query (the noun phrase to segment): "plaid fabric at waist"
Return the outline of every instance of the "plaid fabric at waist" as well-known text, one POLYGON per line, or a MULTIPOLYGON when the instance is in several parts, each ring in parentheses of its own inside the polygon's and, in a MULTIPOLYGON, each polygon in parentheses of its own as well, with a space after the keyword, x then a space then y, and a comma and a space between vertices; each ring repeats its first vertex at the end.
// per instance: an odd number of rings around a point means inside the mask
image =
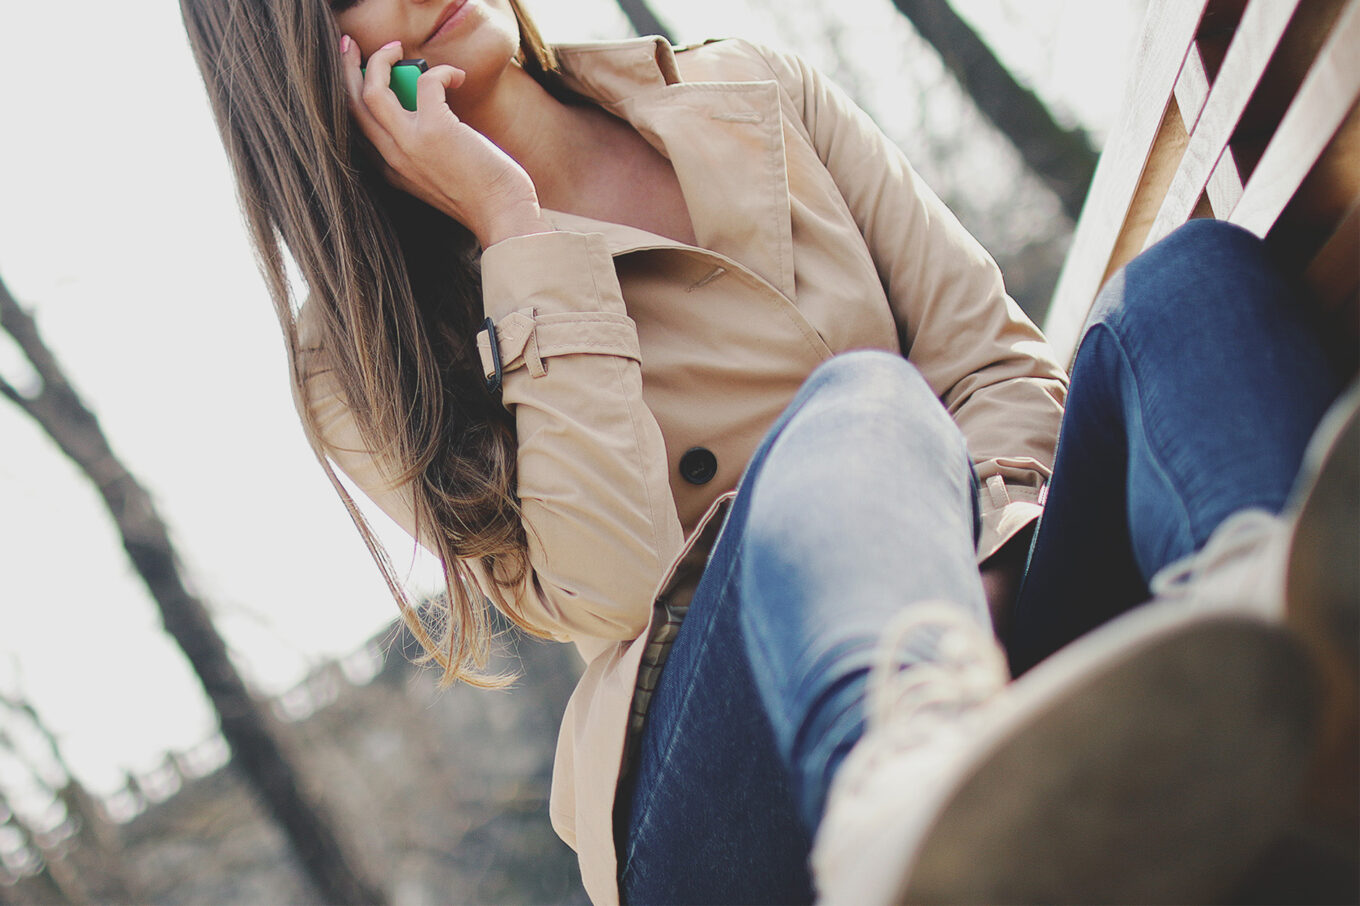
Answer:
POLYGON ((672 577, 656 600, 647 643, 640 662, 629 714, 624 753, 620 776, 626 775, 640 743, 652 697, 659 684, 666 661, 688 611, 692 594, 723 524, 734 492, 728 492, 717 500, 696 529, 689 541, 672 577))
POLYGON ((640 664, 629 715, 623 769, 625 773, 631 763, 640 742, 650 702, 659 683, 670 649, 679 633, 680 627, 689 609, 689 604, 672 604, 664 597, 656 601, 650 636, 640 664))

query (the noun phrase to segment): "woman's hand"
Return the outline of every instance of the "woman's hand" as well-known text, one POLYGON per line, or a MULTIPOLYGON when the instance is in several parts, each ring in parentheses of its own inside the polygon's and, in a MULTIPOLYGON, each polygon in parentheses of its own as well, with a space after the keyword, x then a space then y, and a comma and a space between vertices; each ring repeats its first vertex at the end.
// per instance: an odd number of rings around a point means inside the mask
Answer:
POLYGON ((509 237, 552 230, 542 216, 536 190, 526 171, 495 144, 461 120, 449 109, 445 93, 463 84, 465 72, 450 65, 435 66, 419 76, 417 84, 417 111, 406 111, 389 87, 391 68, 402 56, 401 42, 392 42, 372 54, 363 73, 358 45, 346 36, 341 42, 341 50, 350 110, 361 130, 382 157, 385 177, 396 187, 420 199, 456 219, 474 233, 483 248, 509 237))

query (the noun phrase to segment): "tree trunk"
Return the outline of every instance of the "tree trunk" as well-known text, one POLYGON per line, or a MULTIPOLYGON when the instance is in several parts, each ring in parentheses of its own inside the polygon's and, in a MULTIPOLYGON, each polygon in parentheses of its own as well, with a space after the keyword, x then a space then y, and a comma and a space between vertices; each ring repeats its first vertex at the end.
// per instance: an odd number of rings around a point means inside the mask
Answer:
POLYGON ((1014 144, 1028 165, 1058 197, 1066 214, 1074 221, 1079 217, 1098 157, 1084 129, 1066 129, 1055 122, 1047 107, 1031 91, 1019 84, 968 24, 954 12, 946 0, 892 0, 898 9, 936 50, 954 76, 988 119, 1014 144))
POLYGON ((85 406, 43 340, 32 317, 21 309, 0 279, 0 327, 14 338, 43 382, 40 392, 26 395, 0 378, 0 393, 34 419, 95 485, 117 526, 127 554, 156 603, 166 630, 186 655, 214 707, 236 763, 291 842, 305 870, 327 902, 345 904, 380 904, 384 899, 375 887, 360 875, 322 805, 311 797, 286 751, 271 715, 251 694, 235 668, 203 602, 187 590, 179 558, 149 495, 112 451, 95 415, 85 406))
POLYGON ((658 35, 673 43, 673 39, 669 30, 654 13, 645 0, 618 0, 619 5, 627 17, 633 29, 639 36, 658 35))

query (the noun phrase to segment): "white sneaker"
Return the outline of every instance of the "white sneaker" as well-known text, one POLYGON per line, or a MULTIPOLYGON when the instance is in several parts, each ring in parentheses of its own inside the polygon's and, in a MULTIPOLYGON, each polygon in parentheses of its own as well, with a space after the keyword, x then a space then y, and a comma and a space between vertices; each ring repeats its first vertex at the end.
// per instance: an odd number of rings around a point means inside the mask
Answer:
MULTIPOLYGON (((1360 389, 1352 389, 1323 423, 1284 517, 1249 510, 1225 520, 1201 551, 1163 570, 1153 581, 1157 599, 1088 634, 1006 687, 995 642, 951 609, 957 630, 938 664, 877 670, 868 731, 836 775, 811 856, 821 900, 859 906, 898 902, 1013 903, 1206 902, 1232 898, 1245 870, 1294 822, 1307 771, 1315 770, 1304 792, 1312 799, 1330 795, 1335 814, 1320 814, 1344 841, 1355 839, 1357 652, 1360 570, 1356 525, 1360 509, 1360 389)), ((906 633, 927 619, 924 610, 901 627, 906 633)))
POLYGON ((1349 877, 1356 877, 1356 865, 1360 860, 1360 383, 1354 382, 1329 411, 1314 434, 1286 515, 1295 522, 1285 576, 1286 625, 1307 647, 1322 677, 1322 725, 1318 752, 1305 794, 1301 821, 1305 835, 1329 844, 1350 862, 1349 877))
POLYGON ((1248 509, 1232 514, 1217 527, 1202 549, 1164 567, 1151 579, 1150 588, 1155 601, 1178 601, 1191 608, 1206 610, 1235 610, 1271 621, 1283 621, 1285 614, 1285 576, 1293 525, 1284 518, 1260 509, 1248 509))
POLYGON ((1228 896, 1241 874, 1278 834, 1290 813, 1312 750, 1316 697, 1311 667, 1300 646, 1277 626, 1256 616, 1174 602, 1141 607, 1072 644, 1005 688, 981 679, 998 650, 990 639, 914 678, 904 669, 900 711, 871 719, 869 731, 838 772, 813 849, 812 870, 823 902, 863 906, 898 902, 1001 903, 1200 902, 1228 896))
POLYGON ((1235 608, 1287 624, 1322 655, 1346 661, 1353 675, 1360 647, 1360 384, 1355 384, 1333 405, 1315 432, 1284 513, 1278 516, 1259 510, 1245 510, 1224 519, 1201 550, 1166 567, 1152 579, 1151 589, 1156 600, 1180 600, 1199 608, 1235 608))
POLYGON ((832 784, 810 859, 820 902, 853 906, 894 902, 903 877, 902 859, 916 844, 976 736, 979 707, 1001 693, 1009 678, 1006 659, 991 632, 966 616, 957 604, 925 602, 912 605, 888 628, 878 647, 878 659, 870 674, 866 700, 867 726, 865 734, 842 764, 832 784), (932 660, 902 667, 896 662, 907 639, 937 632, 932 660))
POLYGON ((1294 523, 1285 579, 1288 623, 1319 655, 1346 676, 1354 693, 1360 667, 1360 382, 1354 382, 1330 409, 1313 435, 1286 514, 1294 523))

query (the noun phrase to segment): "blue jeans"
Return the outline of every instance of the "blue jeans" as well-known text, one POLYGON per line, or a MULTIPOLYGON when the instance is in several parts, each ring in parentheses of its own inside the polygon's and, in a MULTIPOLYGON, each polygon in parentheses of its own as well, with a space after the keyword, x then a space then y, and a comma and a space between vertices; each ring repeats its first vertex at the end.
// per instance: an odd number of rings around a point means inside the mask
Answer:
MULTIPOLYGON (((986 626, 989 618, 974 558, 977 495, 962 436, 917 372, 899 356, 855 352, 832 360, 816 370, 758 450, 745 475, 654 696, 635 764, 621 785, 616 820, 622 892, 627 903, 796 903, 813 898, 806 858, 834 771, 864 730, 863 699, 871 654, 886 623, 915 602, 943 599, 986 626)), ((1224 516, 1247 506, 1281 507, 1313 426, 1340 388, 1295 312, 1293 290, 1268 267, 1258 241, 1234 228, 1200 221, 1183 229, 1130 265, 1100 300, 1077 362, 1047 508, 1011 625, 1012 656, 1022 668, 1146 596, 1146 578, 1173 558, 1196 549, 1224 516)), ((931 638, 918 638, 899 654, 903 664, 931 657, 931 638)))
POLYGON ((1299 289, 1271 265, 1263 243, 1247 232, 1215 220, 1193 221, 1134 260, 1104 288, 1094 307, 1076 359, 1049 493, 1018 601, 1012 610, 1006 648, 1017 675, 1081 635, 1148 598, 1148 582, 1162 567, 1201 548, 1215 528, 1234 511, 1253 507, 1279 513, 1287 499, 1314 428, 1344 385, 1340 374, 1326 359, 1299 289))

